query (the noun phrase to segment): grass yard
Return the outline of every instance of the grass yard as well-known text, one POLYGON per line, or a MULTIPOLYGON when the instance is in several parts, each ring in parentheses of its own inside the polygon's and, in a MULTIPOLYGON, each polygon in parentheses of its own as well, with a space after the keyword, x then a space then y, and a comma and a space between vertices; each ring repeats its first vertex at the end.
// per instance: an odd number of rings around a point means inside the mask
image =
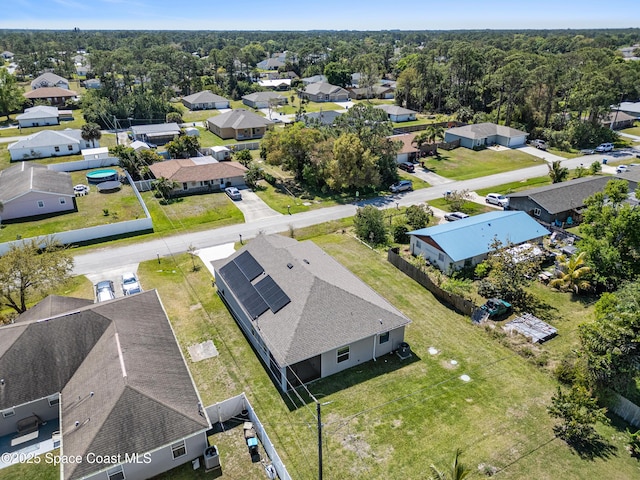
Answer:
MULTIPOLYGON (((470 215, 475 215, 492 211, 496 209, 489 206, 470 201, 465 201, 462 207, 461 211, 470 215)), ((452 211, 450 206, 448 202, 443 198, 438 198, 433 200, 429 200, 428 204, 434 207, 448 212, 452 211)))
POLYGON ((176 233, 182 231, 215 228, 244 222, 244 216, 227 195, 221 192, 199 195, 192 195, 178 198, 168 205, 161 205, 159 199, 155 198, 153 190, 141 194, 153 220, 154 232, 159 234, 176 233))
POLYGON ((620 131, 623 133, 629 134, 631 135, 640 136, 640 123, 636 122, 633 127, 622 130, 620 131))
POLYGON ((424 162, 425 167, 437 174, 455 180, 465 180, 543 164, 544 161, 527 154, 515 150, 496 151, 488 149, 477 151, 461 147, 450 151, 439 150, 436 157, 427 157, 424 162))
MULTIPOLYGON (((49 235, 65 231, 130 220, 144 217, 144 211, 129 186, 124 185, 120 191, 111 193, 98 193, 96 187, 92 185, 90 194, 82 197, 76 197, 78 211, 41 219, 11 223, 4 223, 0 231, 0 242, 10 241, 20 237, 27 238, 43 235, 49 235), (108 215, 105 215, 104 209, 108 210, 108 215)), ((86 171, 71 172, 73 184, 87 184, 85 175, 86 171)))
POLYGON ((549 185, 551 185, 551 181, 550 177, 545 175, 541 177, 536 177, 516 182, 512 182, 483 189, 476 190, 476 193, 481 196, 485 196, 489 193, 496 193, 507 194, 539 187, 549 185))

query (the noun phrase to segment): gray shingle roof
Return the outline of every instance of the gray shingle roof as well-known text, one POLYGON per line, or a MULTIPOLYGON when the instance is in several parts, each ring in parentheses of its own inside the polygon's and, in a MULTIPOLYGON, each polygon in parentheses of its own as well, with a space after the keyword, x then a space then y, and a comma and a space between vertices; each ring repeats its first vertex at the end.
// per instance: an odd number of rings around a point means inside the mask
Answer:
POLYGON ((58 75, 51 72, 46 72, 41 75, 35 78, 31 83, 32 88, 38 88, 38 86, 43 84, 54 85, 60 82, 68 84, 70 82, 66 79, 58 75))
MULTIPOLYGON (((0 409, 61 392, 63 447, 65 455, 86 455, 89 451, 101 455, 145 453, 209 428, 208 420, 199 414, 200 400, 171 327, 156 291, 152 290, 136 295, 91 305, 35 321, 22 322, 0 328, 0 369, 6 382, 0 391, 0 409)), ((107 465, 84 462, 76 465, 67 464, 63 471, 65 479, 76 479, 101 469, 107 465)))
POLYGON ((43 130, 33 134, 10 145, 9 145, 8 149, 37 148, 71 144, 79 144, 82 140, 81 131, 76 129, 67 129, 63 130, 43 130))
POLYGON ((22 162, 0 171, 0 201, 7 203, 13 199, 31 191, 45 192, 62 196, 74 196, 71 176, 65 172, 58 172, 49 169, 44 165, 22 162))
POLYGON ((597 192, 601 192, 612 177, 601 176, 595 177, 580 178, 568 181, 518 192, 507 195, 509 198, 528 197, 534 201, 551 214, 555 214, 573 209, 584 207, 584 200, 597 192))
POLYGON ((274 99, 283 100, 287 99, 283 96, 274 92, 256 92, 243 96, 242 99, 245 100, 245 99, 252 102, 261 102, 268 101, 274 99))
POLYGON ((162 124, 158 124, 144 125, 133 126, 132 131, 134 135, 165 134, 169 135, 174 134, 180 134, 180 126, 176 123, 166 123, 162 124))
POLYGON ((349 93, 341 87, 333 85, 328 83, 322 82, 318 82, 316 83, 312 83, 306 86, 304 90, 305 93, 313 95, 323 94, 324 95, 328 95, 336 93, 349 93))
POLYGON ((388 105, 385 104, 381 105, 377 105, 373 107, 385 111, 389 115, 398 115, 415 114, 418 112, 395 105, 388 105))
POLYGON ((526 132, 493 123, 486 122, 486 123, 473 124, 449 129, 445 132, 449 133, 467 138, 476 139, 484 138, 495 135, 498 135, 511 138, 512 137, 516 137, 524 135, 528 135, 526 132))
POLYGON ((24 113, 16 116, 16 120, 20 120, 37 119, 45 117, 59 117, 59 112, 57 107, 45 106, 37 106, 25 109, 24 113))
POLYGON ((189 103, 193 104, 206 103, 211 103, 230 102, 227 98, 215 94, 208 90, 203 91, 199 92, 186 96, 182 98, 189 103))
POLYGON ((54 295, 49 295, 37 304, 18 316, 14 322, 22 322, 36 320, 42 318, 52 317, 65 312, 86 307, 94 303, 92 300, 69 297, 65 297, 54 295))
POLYGON ((249 251, 292 301, 274 314, 269 310, 259 316, 255 322, 272 353, 280 365, 289 365, 364 338, 408 324, 410 320, 361 280, 330 256, 310 241, 301 242, 278 235, 260 235, 227 259, 212 263, 217 270, 245 251, 249 251))
POLYGON ((210 117, 207 121, 212 124, 217 126, 220 128, 231 128, 235 129, 254 128, 264 127, 274 122, 245 109, 235 109, 214 117, 210 117))

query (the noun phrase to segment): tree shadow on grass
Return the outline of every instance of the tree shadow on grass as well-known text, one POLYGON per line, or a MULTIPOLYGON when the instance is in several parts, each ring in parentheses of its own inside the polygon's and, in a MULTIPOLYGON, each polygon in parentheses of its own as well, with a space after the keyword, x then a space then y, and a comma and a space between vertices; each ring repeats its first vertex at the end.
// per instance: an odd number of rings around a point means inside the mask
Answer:
POLYGON ((567 443, 574 451, 581 458, 585 460, 606 459, 617 455, 618 448, 616 446, 606 442, 604 438, 598 435, 597 435, 587 440, 579 441, 578 440, 572 441, 567 441, 567 443))

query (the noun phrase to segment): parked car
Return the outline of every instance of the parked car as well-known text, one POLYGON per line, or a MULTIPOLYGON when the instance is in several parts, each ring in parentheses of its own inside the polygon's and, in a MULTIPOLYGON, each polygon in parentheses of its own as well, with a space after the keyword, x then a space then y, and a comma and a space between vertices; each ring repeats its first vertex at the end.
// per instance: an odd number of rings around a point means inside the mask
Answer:
POLYGON ((110 280, 99 281, 95 286, 96 292, 96 301, 99 302, 115 299, 115 292, 113 282, 110 280))
POLYGON ((545 150, 547 149, 547 145, 545 141, 540 139, 535 139, 530 142, 530 144, 531 146, 537 148, 541 150, 545 150))
POLYGON ((629 170, 629 166, 625 165, 619 165, 616 169, 616 173, 621 173, 628 172, 629 170))
POLYGON ((242 198, 240 191, 235 187, 229 187, 225 188, 225 193, 233 200, 241 200, 242 198))
POLYGON ((485 200, 486 203, 489 204, 497 205, 504 208, 508 206, 509 202, 508 198, 501 194, 495 193, 490 193, 486 195, 485 200))
POLYGON ((409 191, 413 190, 413 188, 412 181, 408 180, 402 180, 400 181, 395 183, 391 185, 389 189, 392 193, 396 193, 404 191, 409 191))
POLYGON ((600 153, 610 152, 614 150, 614 145, 611 143, 603 143, 596 147, 595 152, 600 153))
POLYGON ((462 212, 452 212, 444 215, 444 218, 448 221, 455 221, 470 217, 469 216, 469 215, 462 212))
POLYGON ((415 167, 413 163, 407 162, 401 162, 398 164, 398 168, 399 168, 406 171, 410 173, 412 173, 415 171, 415 167))
POLYGON ((136 275, 131 272, 129 272, 122 275, 122 288, 124 295, 129 295, 142 292, 140 284, 136 275))

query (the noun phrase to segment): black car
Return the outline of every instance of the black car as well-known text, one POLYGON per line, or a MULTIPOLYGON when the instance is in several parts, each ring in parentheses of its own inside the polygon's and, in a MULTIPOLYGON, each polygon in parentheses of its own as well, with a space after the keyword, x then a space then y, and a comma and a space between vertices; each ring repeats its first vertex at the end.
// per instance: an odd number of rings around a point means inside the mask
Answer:
POLYGON ((398 164, 398 168, 399 168, 406 171, 410 173, 413 173, 415 170, 415 165, 409 162, 402 162, 398 164))

